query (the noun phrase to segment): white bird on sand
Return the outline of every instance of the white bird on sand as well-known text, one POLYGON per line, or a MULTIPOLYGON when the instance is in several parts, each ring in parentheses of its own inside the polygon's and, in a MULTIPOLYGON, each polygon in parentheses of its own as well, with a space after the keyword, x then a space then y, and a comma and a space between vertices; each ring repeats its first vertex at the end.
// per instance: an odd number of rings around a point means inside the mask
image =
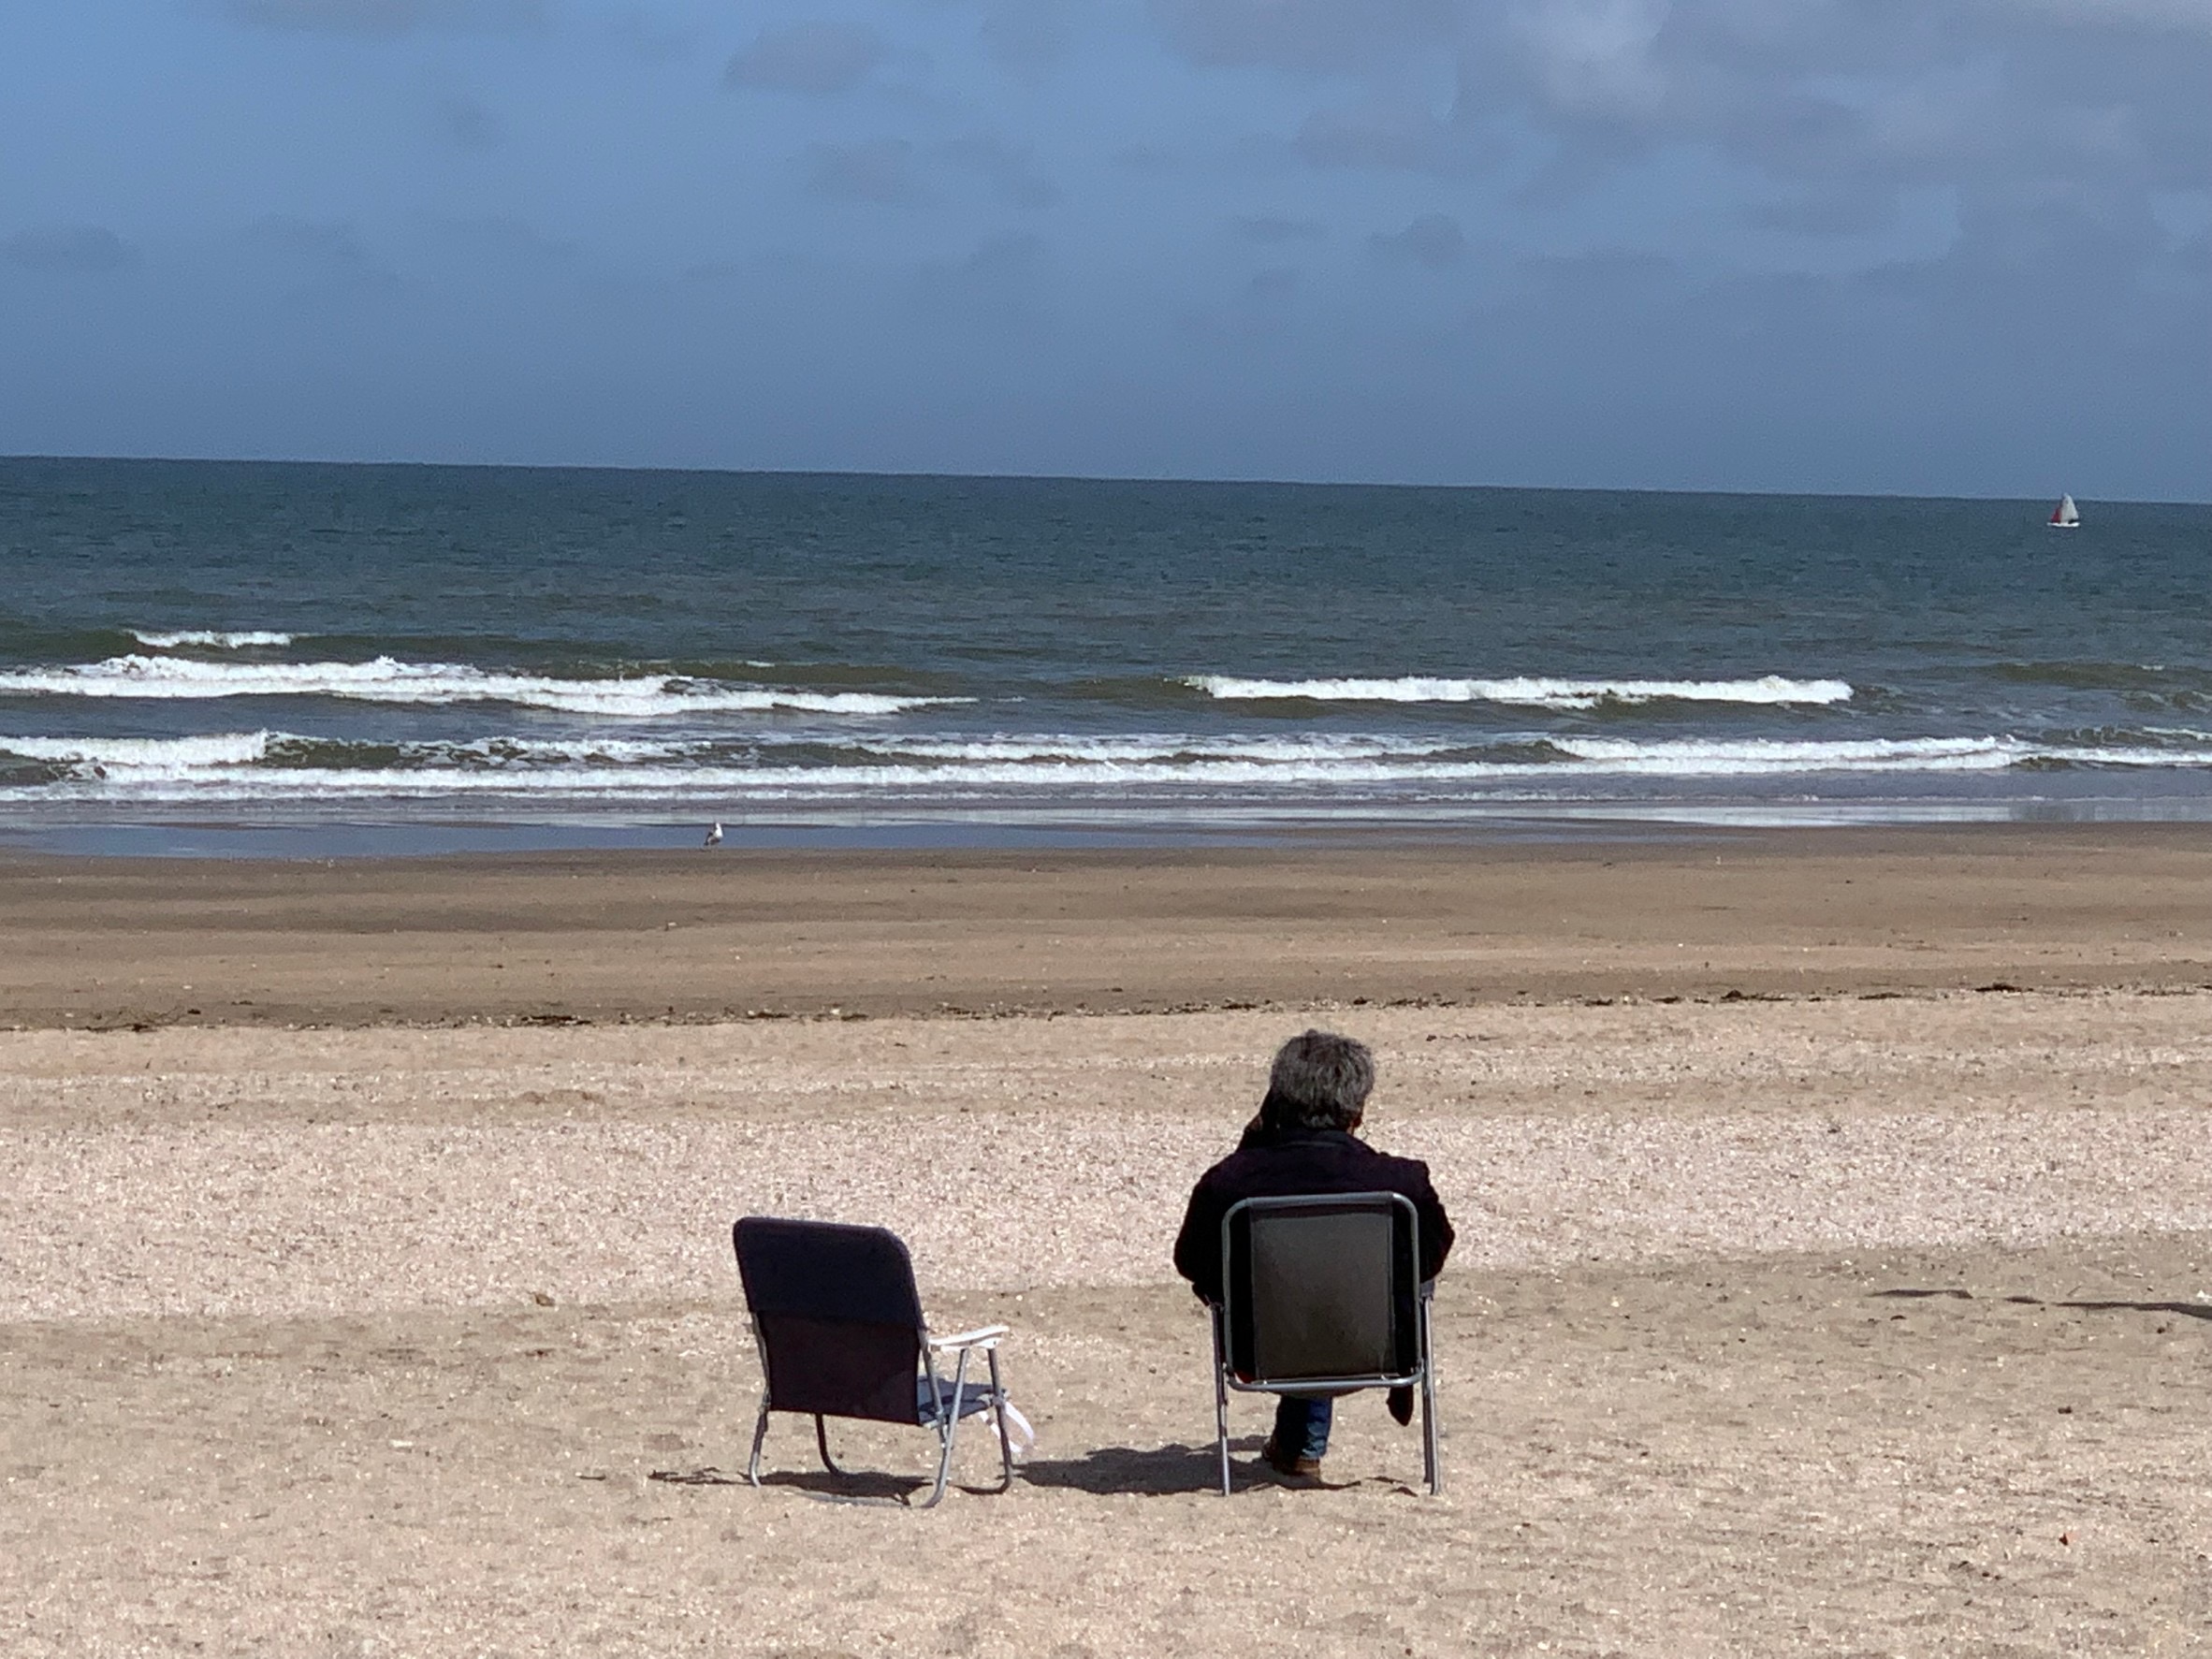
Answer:
POLYGON ((703 845, 706 848, 712 848, 721 844, 724 837, 723 825, 720 821, 713 822, 705 838, 703 845))

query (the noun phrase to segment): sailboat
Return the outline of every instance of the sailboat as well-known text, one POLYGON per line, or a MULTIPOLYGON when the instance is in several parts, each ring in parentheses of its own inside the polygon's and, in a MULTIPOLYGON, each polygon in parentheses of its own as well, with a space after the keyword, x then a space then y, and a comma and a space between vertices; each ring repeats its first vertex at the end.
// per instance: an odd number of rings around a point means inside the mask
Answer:
POLYGON ((2047 521, 2051 528, 2077 528, 2081 522, 2079 513, 2072 494, 2063 494, 2047 521))

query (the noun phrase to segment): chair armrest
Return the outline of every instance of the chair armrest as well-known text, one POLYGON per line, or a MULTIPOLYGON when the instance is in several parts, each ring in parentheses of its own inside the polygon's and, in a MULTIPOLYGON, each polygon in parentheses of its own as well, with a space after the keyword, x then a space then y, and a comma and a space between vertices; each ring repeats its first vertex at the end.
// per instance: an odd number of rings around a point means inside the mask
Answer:
POLYGON ((1011 1333, 1011 1327, 1002 1324, 988 1326, 964 1332, 943 1335, 927 1335, 926 1340, 930 1349, 940 1350, 994 1346, 1001 1339, 1011 1333))

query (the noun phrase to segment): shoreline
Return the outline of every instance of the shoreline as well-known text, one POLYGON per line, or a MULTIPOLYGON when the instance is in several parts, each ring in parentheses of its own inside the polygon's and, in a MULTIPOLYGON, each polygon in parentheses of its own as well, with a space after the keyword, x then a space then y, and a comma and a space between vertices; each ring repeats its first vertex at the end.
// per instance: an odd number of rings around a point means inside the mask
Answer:
POLYGON ((1318 847, 1477 848, 1498 844, 1564 845, 1860 833, 1879 835, 2008 828, 2088 831, 2145 827, 2212 828, 2212 793, 2159 794, 2014 797, 2001 793, 1888 798, 1762 799, 1754 794, 1666 801, 1623 798, 1538 805, 1521 802, 1327 811, 1256 805, 1177 810, 1153 806, 1120 811, 1083 806, 919 809, 901 816, 857 808, 849 813, 759 812, 715 820, 737 808, 709 801, 688 812, 475 819, 461 817, 75 820, 33 808, 0 820, 0 857, 316 863, 594 854, 611 857, 698 850, 707 822, 720 822, 725 852, 895 853, 1134 851, 1171 852, 1228 847, 1282 850, 1318 847))
POLYGON ((695 1022, 764 1017, 1161 1011, 1214 1007, 1847 996, 1975 989, 2191 989, 2212 985, 2212 829, 2179 825, 1995 826, 1715 833, 1692 839, 1175 848, 488 854, 321 863, 0 855, 0 914, 11 947, 0 963, 0 1026, 330 1026, 695 1022))

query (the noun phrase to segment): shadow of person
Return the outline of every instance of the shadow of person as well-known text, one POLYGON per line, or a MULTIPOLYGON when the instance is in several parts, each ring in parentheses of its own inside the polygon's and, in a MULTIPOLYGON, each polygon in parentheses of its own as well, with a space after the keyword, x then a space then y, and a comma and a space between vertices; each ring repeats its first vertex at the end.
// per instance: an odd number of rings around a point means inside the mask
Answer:
MULTIPOLYGON (((1162 1495, 1218 1492, 1221 1477, 1217 1447, 1171 1444, 1154 1448, 1099 1448, 1072 1460, 1032 1459, 1021 1466, 1021 1478, 1030 1485, 1100 1494, 1162 1495)), ((1259 1436, 1248 1436, 1231 1441, 1231 1451, 1257 1452, 1262 1443, 1259 1436)))

